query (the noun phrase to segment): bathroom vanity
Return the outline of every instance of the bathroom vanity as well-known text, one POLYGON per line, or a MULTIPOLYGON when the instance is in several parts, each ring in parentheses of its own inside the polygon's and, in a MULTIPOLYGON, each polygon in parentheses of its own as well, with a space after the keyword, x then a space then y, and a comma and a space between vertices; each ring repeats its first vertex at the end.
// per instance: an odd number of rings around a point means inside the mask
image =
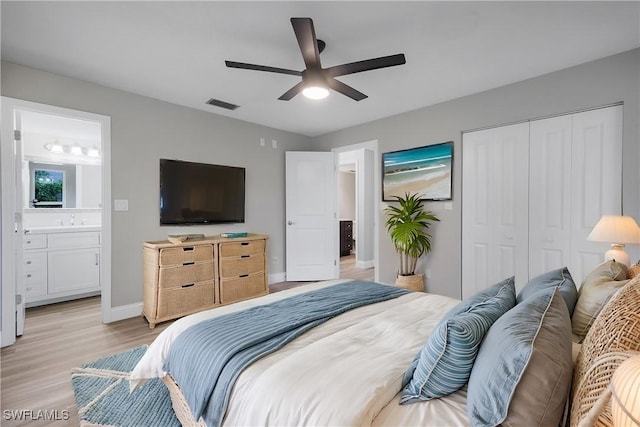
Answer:
POLYGON ((100 294, 100 261, 101 239, 100 226, 82 225, 69 225, 67 226, 37 227, 25 227, 23 238, 23 270, 25 289, 26 306, 30 307, 100 294))

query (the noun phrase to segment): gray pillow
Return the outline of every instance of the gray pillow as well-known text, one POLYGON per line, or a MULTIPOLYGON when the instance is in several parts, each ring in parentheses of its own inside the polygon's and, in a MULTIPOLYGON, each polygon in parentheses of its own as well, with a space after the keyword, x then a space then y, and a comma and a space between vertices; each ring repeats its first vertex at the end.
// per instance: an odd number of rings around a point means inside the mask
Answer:
POLYGON ((472 426, 496 426, 501 424, 507 426, 557 426, 561 421, 572 378, 572 356, 571 325, 567 307, 558 289, 554 287, 538 292, 513 308, 496 321, 486 334, 479 351, 469 379, 467 393, 467 412, 472 426))
POLYGON ((403 381, 403 390, 400 403, 404 404, 433 399, 445 396, 458 390, 467 383, 478 349, 487 330, 497 319, 515 305, 515 291, 514 278, 511 277, 461 302, 446 314, 437 325, 405 374, 403 381))
POLYGON ((570 317, 573 313, 577 298, 577 289, 567 266, 559 269, 553 270, 530 279, 529 281, 517 296, 516 300, 518 304, 541 290, 554 287, 558 287, 562 296, 566 303, 570 317))
POLYGON ((613 260, 601 263, 592 270, 583 281, 578 293, 578 297, 572 317, 572 331, 576 342, 582 342, 591 326, 603 307, 613 295, 619 289, 628 283, 626 266, 613 260))

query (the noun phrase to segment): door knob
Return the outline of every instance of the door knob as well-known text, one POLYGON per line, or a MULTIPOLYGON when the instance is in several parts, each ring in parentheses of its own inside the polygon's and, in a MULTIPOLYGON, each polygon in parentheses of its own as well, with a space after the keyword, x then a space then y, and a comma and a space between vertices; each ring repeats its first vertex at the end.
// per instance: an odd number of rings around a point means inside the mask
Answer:
POLYGON ((293 225, 294 223, 293 222, 289 220, 287 223, 289 225, 293 225))

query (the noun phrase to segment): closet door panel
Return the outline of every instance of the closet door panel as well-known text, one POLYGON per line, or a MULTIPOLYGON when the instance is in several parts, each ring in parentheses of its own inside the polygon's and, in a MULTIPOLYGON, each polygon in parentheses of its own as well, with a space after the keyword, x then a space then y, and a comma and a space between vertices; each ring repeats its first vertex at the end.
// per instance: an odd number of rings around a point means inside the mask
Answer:
POLYGON ((489 279, 488 271, 489 255, 492 237, 490 203, 489 197, 490 191, 490 173, 492 149, 490 132, 477 132, 470 136, 464 136, 463 145, 463 178, 462 245, 462 298, 474 293, 483 288, 489 279))
POLYGON ((602 255, 610 245, 606 243, 588 241, 587 237, 601 216, 605 214, 621 214, 622 162, 622 128, 623 106, 615 106, 574 114, 572 134, 572 201, 571 224, 571 256, 569 267, 577 285, 603 258, 602 255))
POLYGON ((571 225, 571 187, 572 147, 572 117, 568 115, 548 119, 532 121, 530 125, 530 166, 529 197, 529 247, 530 253, 529 276, 534 277, 547 271, 568 265, 571 257, 571 225))
POLYGON ((465 298, 509 276, 514 275, 521 280, 527 276, 527 225, 528 217, 527 203, 528 171, 528 123, 514 125, 463 134, 463 249, 462 297, 465 298))

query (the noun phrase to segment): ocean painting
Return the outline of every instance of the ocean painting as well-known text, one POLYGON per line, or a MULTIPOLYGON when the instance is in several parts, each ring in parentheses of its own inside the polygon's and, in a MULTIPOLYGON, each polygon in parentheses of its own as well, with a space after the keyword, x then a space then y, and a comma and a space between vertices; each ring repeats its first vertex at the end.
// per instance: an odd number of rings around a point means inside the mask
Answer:
POLYGON ((393 201, 395 196, 404 196, 407 192, 413 194, 419 194, 422 200, 451 200, 453 141, 405 150, 382 154, 383 168, 383 201, 393 201))

